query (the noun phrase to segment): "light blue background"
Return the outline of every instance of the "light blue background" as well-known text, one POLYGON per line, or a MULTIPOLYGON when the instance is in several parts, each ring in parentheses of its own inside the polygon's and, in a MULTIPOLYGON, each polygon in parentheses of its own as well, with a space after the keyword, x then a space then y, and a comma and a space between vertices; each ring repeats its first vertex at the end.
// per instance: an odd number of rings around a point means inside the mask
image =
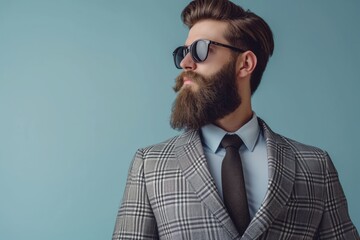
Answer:
MULTIPOLYGON (((175 95, 171 88, 179 71, 173 67, 171 51, 185 41, 187 30, 180 21, 180 12, 189 1, 175 1, 65 0, 61 1, 33 0, 0 0, 0 235, 0 239, 60 240, 67 239, 110 239, 123 192, 130 161, 137 148, 165 140, 178 133, 169 127, 169 114, 175 95)), ((298 1, 259 1, 243 0, 241 4, 263 17, 271 26, 275 36, 275 51, 259 89, 253 98, 254 110, 276 131, 291 138, 326 149, 332 157, 347 197, 351 216, 358 229, 360 225, 359 151, 360 121, 360 79, 359 75, 360 55, 359 0, 298 1)))

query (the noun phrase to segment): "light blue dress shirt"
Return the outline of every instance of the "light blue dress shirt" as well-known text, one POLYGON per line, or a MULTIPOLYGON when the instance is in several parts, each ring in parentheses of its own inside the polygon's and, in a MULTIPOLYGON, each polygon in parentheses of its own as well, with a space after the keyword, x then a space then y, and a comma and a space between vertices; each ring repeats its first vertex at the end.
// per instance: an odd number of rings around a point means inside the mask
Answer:
MULTIPOLYGON (((244 174, 250 216, 252 219, 261 205, 266 194, 268 182, 268 164, 266 146, 265 140, 262 132, 259 126, 257 117, 254 112, 252 119, 235 132, 228 134, 237 134, 242 139, 244 143, 240 148, 240 153, 244 174)), ((201 128, 202 138, 202 143, 210 172, 215 182, 220 196, 223 197, 221 178, 221 169, 222 161, 225 155, 225 149, 221 147, 220 143, 222 139, 228 132, 212 124, 208 124, 201 128)))

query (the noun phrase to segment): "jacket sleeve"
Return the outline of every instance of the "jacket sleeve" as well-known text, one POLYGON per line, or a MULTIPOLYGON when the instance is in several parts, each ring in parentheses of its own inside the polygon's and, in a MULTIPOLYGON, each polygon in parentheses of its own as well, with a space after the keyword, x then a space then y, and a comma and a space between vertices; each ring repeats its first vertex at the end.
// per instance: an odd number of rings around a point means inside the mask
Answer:
POLYGON ((349 216, 347 203, 341 184, 340 184, 337 172, 328 154, 325 152, 326 172, 326 180, 325 182, 326 186, 325 207, 321 222, 319 227, 318 234, 319 239, 339 239, 354 240, 352 239, 360 240, 359 235, 349 216))
POLYGON ((138 150, 134 158, 130 167, 122 203, 119 209, 112 238, 114 240, 133 239, 131 240, 140 239, 158 239, 157 227, 155 218, 147 196, 144 174, 144 167, 143 154, 141 150, 138 150))

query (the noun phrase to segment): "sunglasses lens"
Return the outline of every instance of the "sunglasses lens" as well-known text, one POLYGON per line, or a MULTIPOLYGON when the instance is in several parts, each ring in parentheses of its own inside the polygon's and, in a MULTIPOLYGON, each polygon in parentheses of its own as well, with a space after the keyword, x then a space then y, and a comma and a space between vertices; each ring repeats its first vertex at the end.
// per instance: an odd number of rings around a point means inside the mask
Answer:
POLYGON ((208 49, 210 42, 205 40, 198 40, 193 43, 190 47, 183 46, 176 48, 174 52, 173 53, 174 63, 177 68, 179 69, 183 68, 180 65, 180 64, 190 50, 192 58, 196 62, 202 62, 206 60, 208 53, 208 49))
POLYGON ((176 68, 181 69, 181 68, 180 64, 183 59, 184 59, 185 55, 184 56, 185 51, 184 47, 178 47, 178 49, 177 47, 173 53, 174 61, 174 65, 175 63, 176 68))
POLYGON ((206 41, 202 40, 199 40, 193 43, 194 44, 192 48, 193 49, 192 54, 193 58, 198 62, 202 62, 206 60, 208 53, 208 45, 209 45, 206 41))

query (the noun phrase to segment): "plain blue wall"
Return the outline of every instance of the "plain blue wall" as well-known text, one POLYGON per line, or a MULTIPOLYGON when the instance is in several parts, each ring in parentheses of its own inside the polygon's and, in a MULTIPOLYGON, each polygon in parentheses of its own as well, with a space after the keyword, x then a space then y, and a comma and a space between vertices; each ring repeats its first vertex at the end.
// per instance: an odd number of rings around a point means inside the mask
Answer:
MULTIPOLYGON (((170 109, 175 96, 171 88, 179 71, 173 67, 171 51, 185 41, 187 30, 180 21, 180 12, 189 1, 158 0, 154 1, 46 0, 0 0, 0 235, 0 239, 60 240, 67 239, 110 239, 119 205, 123 192, 129 164, 136 149, 167 139, 177 133, 168 126, 170 109), (139 140, 134 134, 142 134, 139 140)), ((359 66, 360 60, 359 0, 300 1, 246 1, 240 3, 263 17, 274 30, 276 48, 259 89, 253 98, 254 110, 276 131, 297 140, 326 149, 332 157, 347 197, 352 221, 360 228, 359 154, 360 88, 359 66)))

